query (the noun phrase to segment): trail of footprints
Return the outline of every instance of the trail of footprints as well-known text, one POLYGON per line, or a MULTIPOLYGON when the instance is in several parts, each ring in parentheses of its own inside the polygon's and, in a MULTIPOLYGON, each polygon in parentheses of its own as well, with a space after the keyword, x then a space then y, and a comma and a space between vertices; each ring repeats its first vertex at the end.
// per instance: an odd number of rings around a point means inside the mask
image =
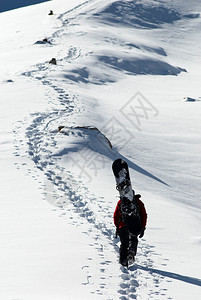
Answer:
MULTIPOLYGON (((26 168, 27 175, 31 175, 35 180, 39 181, 38 170, 42 171, 45 175, 47 179, 44 183, 41 183, 44 194, 44 198, 52 205, 56 208, 61 210, 60 217, 64 217, 66 209, 72 211, 72 204, 74 212, 79 213, 80 217, 85 221, 87 220, 93 226, 89 235, 93 236, 95 231, 97 231, 109 238, 113 235, 113 230, 103 223, 104 217, 105 203, 101 198, 99 202, 95 196, 91 195, 85 186, 84 186, 73 177, 71 173, 58 165, 56 158, 52 156, 52 149, 56 147, 55 137, 57 130, 53 131, 49 130, 48 124, 54 120, 61 117, 63 111, 59 110, 60 115, 58 118, 58 111, 39 113, 35 113, 28 117, 22 121, 19 121, 16 127, 13 131, 15 135, 15 150, 14 155, 19 158, 19 164, 15 162, 17 168, 26 168), (29 156, 35 165, 35 168, 27 168, 26 162, 20 162, 27 159, 29 156), (98 201, 99 203, 99 215, 95 215, 93 208, 94 204, 96 206, 98 201), (26 135, 24 138, 22 128, 23 128, 26 127, 26 135)), ((103 253, 103 246, 100 246, 100 242, 97 242, 97 239, 101 240, 100 235, 98 238, 94 236, 95 242, 93 246, 97 250, 100 260, 100 271, 102 275, 97 288, 92 292, 96 294, 103 295, 103 291, 107 285, 107 276, 104 274, 109 274, 109 271, 105 272, 104 265, 108 266, 112 261, 105 260, 103 253)), ((63 90, 54 85, 48 85, 59 93, 58 100, 66 99, 61 103, 68 101, 68 103, 72 103, 72 110, 64 111, 65 115, 72 112, 75 105, 74 103, 75 99, 72 100, 63 90)), ((82 284, 92 284, 92 280, 89 266, 83 266, 82 271, 86 273, 86 281, 82 284)), ((46 80, 45 82, 46 86, 48 83, 46 80)))
MULTIPOLYGON (((57 147, 56 136, 58 122, 65 120, 72 115, 81 113, 82 105, 77 97, 68 93, 56 83, 46 77, 47 66, 42 64, 37 64, 34 70, 21 74, 33 80, 37 80, 41 84, 46 87, 48 102, 50 106, 48 111, 32 114, 23 120, 18 122, 13 132, 15 137, 14 142, 15 150, 14 155, 19 159, 15 162, 16 168, 25 168, 26 172, 39 182, 41 189, 43 189, 44 197, 55 209, 61 210, 60 217, 65 217, 67 210, 72 212, 71 222, 74 223, 73 214, 78 213, 82 221, 74 226, 81 226, 82 222, 87 222, 90 224, 88 234, 93 237, 94 241, 90 246, 97 250, 100 277, 97 280, 97 264, 90 256, 88 259, 88 264, 82 266, 82 271, 84 275, 83 285, 90 285, 92 294, 96 295, 108 300, 117 300, 116 295, 118 294, 120 300, 133 299, 138 299, 141 290, 146 290, 147 300, 154 299, 152 300, 163 299, 166 295, 166 290, 160 290, 160 283, 163 279, 162 276, 144 271, 137 266, 142 264, 147 270, 153 266, 153 262, 151 258, 155 251, 144 241, 139 252, 136 265, 132 267, 128 270, 118 265, 119 271, 113 267, 114 259, 118 260, 118 249, 116 240, 113 237, 113 229, 112 218, 105 220, 105 211, 108 211, 106 203, 102 198, 98 199, 89 193, 88 189, 84 186, 81 181, 77 181, 70 172, 59 165, 56 157, 52 156, 52 150, 57 147), (107 295, 111 290, 110 285, 116 285, 117 294, 112 295, 107 295), (27 167, 26 162, 28 156, 34 163, 34 167, 27 167), (42 171, 46 178, 45 182, 39 181, 39 171, 42 171), (50 129, 55 123, 55 131, 50 129), (24 133, 23 127, 26 127, 26 137, 24 133), (112 256, 112 260, 107 258, 112 256)), ((65 59, 73 59, 80 55, 79 51, 72 47, 65 59)))
MULTIPOLYGON (((15 138, 15 151, 14 155, 20 159, 29 156, 35 164, 35 174, 32 169, 28 168, 26 173, 31 175, 34 179, 38 180, 38 170, 41 170, 45 175, 47 179, 45 183, 41 183, 43 190, 45 199, 56 208, 61 210, 60 217, 65 217, 65 211, 68 210, 72 211, 72 204, 74 212, 78 213, 83 219, 91 224, 91 231, 87 233, 94 237, 95 243, 90 246, 96 249, 99 257, 100 275, 99 280, 93 278, 97 271, 93 269, 96 262, 89 258, 89 264, 82 267, 82 272, 86 275, 82 285, 91 285, 91 293, 110 299, 116 299, 116 295, 107 297, 107 293, 110 289, 110 283, 115 284, 113 280, 115 274, 111 267, 114 261, 108 260, 105 254, 105 246, 100 242, 106 238, 105 244, 108 244, 109 252, 113 253, 113 255, 118 261, 118 249, 116 246, 116 242, 113 237, 113 229, 112 220, 106 225, 105 218, 106 203, 102 199, 98 199, 94 196, 90 194, 86 187, 79 181, 74 178, 70 172, 59 166, 56 158, 52 155, 52 151, 57 145, 55 138, 56 130, 49 130, 49 124, 54 121, 61 118, 64 113, 66 115, 74 113, 73 109, 76 107, 75 102, 75 97, 71 97, 62 89, 46 80, 44 84, 56 91, 61 105, 68 104, 68 109, 61 110, 59 105, 57 105, 58 110, 54 109, 52 112, 36 113, 31 115, 32 119, 30 123, 30 117, 24 120, 19 122, 14 130, 15 138), (26 126, 26 137, 24 137, 21 128, 26 126), (99 232, 98 237, 94 234, 97 230, 99 232), (97 211, 97 202, 98 204, 98 214, 94 212, 97 211)), ((147 290, 148 299, 158 300, 166 296, 166 291, 160 289, 160 283, 163 279, 162 276, 141 270, 137 264, 144 265, 147 269, 153 267, 153 262, 150 256, 154 255, 154 251, 151 246, 144 242, 140 250, 140 246, 136 265, 128 270, 120 266, 120 275, 115 282, 119 282, 119 287, 117 286, 117 291, 121 300, 132 299, 137 299, 141 289, 147 290)), ((21 167, 26 169, 26 162, 22 162, 21 167)), ((16 167, 20 169, 20 165, 16 163, 16 167)))

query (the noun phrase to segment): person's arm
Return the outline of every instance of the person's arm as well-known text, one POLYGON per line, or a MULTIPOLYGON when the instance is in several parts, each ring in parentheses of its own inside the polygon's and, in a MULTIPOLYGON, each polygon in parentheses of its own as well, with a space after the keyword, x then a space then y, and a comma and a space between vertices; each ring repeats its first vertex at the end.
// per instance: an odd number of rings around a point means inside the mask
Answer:
POLYGON ((142 230, 139 236, 141 239, 144 235, 144 232, 146 228, 147 220, 147 215, 145 207, 142 201, 141 200, 137 200, 139 201, 139 209, 142 225, 142 230))
POLYGON ((117 203, 113 218, 114 219, 114 223, 116 227, 118 227, 120 219, 120 204, 118 200, 118 203, 117 203))

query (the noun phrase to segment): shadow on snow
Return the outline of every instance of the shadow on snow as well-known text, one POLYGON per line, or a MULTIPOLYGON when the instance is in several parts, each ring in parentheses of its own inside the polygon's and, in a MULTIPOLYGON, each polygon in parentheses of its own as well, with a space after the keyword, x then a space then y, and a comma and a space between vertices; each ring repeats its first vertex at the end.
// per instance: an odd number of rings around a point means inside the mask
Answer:
POLYGON ((130 169, 132 169, 137 172, 143 174, 143 175, 148 177, 154 180, 167 186, 169 186, 168 184, 163 181, 159 178, 142 168, 138 165, 129 160, 123 156, 119 154, 118 158, 122 158, 123 159, 127 162, 130 169))
POLYGON ((148 267, 140 266, 141 265, 136 265, 132 267, 131 266, 130 270, 136 270, 136 268, 139 269, 146 271, 152 274, 152 273, 159 274, 159 275, 173 279, 174 279, 188 283, 199 286, 201 286, 201 279, 187 276, 184 276, 176 273, 170 272, 165 271, 152 268, 148 267))
POLYGON ((173 66, 163 61, 155 59, 150 59, 146 58, 144 59, 140 59, 135 57, 129 58, 118 57, 112 56, 97 56, 98 62, 102 63, 102 69, 104 68, 105 71, 100 74, 96 74, 92 71, 85 67, 83 68, 73 69, 67 72, 63 76, 64 78, 74 82, 87 84, 90 83, 98 85, 105 84, 109 82, 115 82, 115 80, 110 73, 106 71, 105 66, 116 70, 122 73, 122 71, 132 75, 175 75, 175 76, 182 72, 186 72, 186 70, 179 67, 173 66))
POLYGON ((129 168, 162 184, 168 186, 168 184, 163 181, 159 178, 147 171, 125 157, 121 155, 117 148, 113 147, 111 143, 107 137, 100 131, 94 127, 87 126, 83 127, 64 127, 61 132, 62 133, 70 138, 71 142, 67 143, 69 144, 62 149, 61 149, 52 156, 57 157, 61 157, 64 155, 69 155, 75 153, 79 156, 78 159, 82 158, 82 159, 90 164, 93 160, 94 162, 101 161, 101 156, 106 157, 112 160, 112 161, 118 158, 121 158, 127 161, 129 168))
POLYGON ((148 74, 153 75, 177 75, 182 71, 186 72, 186 70, 179 67, 175 67, 171 65, 166 62, 154 59, 139 59, 134 57, 132 58, 123 58, 111 56, 99 56, 98 59, 101 62, 113 67, 114 68, 120 71, 126 71, 134 75, 144 75, 148 74))
POLYGON ((163 5, 153 5, 153 2, 151 5, 145 4, 146 5, 135 3, 138 1, 116 1, 108 6, 106 9, 101 12, 94 14, 93 18, 94 17, 105 23, 111 23, 116 25, 120 24, 134 27, 144 29, 152 29, 160 27, 163 24, 168 23, 170 24, 183 18, 198 18, 200 14, 192 14, 182 15, 177 11, 171 8, 166 7, 163 5))

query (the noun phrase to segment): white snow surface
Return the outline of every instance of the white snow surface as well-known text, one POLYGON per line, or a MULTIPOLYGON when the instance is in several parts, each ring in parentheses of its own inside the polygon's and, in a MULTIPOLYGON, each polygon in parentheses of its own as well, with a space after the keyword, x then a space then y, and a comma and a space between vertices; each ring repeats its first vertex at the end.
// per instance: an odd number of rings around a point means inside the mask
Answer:
POLYGON ((0 55, 1 72, 0 77, 1 92, 0 109, 1 116, 0 147, 1 154, 0 183, 0 300, 38 300, 97 299, 178 300, 201 299, 201 217, 201 189, 201 103, 200 68, 201 60, 200 19, 201 1, 161 0, 118 1, 110 0, 53 0, 0 13, 1 34, 0 55), (128 163, 133 187, 136 193, 140 193, 148 214, 148 222, 144 237, 140 240, 135 264, 128 269, 121 267, 118 261, 119 239, 115 239, 115 230, 113 222, 113 214, 118 198, 111 166, 115 158, 124 158, 128 163), (56 58, 57 65, 48 64, 52 58, 56 58), (54 15, 47 15, 53 9, 54 15), (48 43, 43 42, 44 37, 48 39, 48 43))

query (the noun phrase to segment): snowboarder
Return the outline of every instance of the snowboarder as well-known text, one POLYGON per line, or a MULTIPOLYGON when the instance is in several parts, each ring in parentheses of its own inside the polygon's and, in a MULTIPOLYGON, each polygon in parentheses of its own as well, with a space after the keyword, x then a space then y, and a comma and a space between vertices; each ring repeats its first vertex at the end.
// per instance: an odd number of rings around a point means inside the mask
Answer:
POLYGON ((121 204, 121 198, 118 202, 114 213, 114 223, 116 227, 117 231, 118 236, 119 235, 121 243, 120 250, 120 257, 119 262, 124 266, 128 266, 128 262, 127 255, 128 257, 129 238, 131 238, 131 246, 134 257, 137 253, 138 237, 141 238, 144 236, 145 227, 146 229, 147 215, 146 210, 143 203, 140 199, 141 195, 137 194, 136 196, 133 190, 133 195, 134 199, 137 203, 139 208, 139 214, 141 221, 141 230, 139 234, 137 235, 132 235, 125 224, 122 219, 121 204))

